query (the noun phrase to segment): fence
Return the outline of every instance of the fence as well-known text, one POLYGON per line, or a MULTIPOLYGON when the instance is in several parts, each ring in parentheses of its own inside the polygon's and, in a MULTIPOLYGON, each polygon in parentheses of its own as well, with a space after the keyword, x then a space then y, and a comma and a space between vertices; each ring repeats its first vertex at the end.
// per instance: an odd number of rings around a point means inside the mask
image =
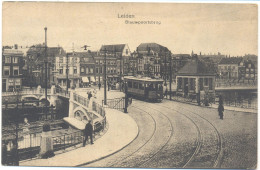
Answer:
MULTIPOLYGON (((107 99, 107 105, 105 107, 111 108, 112 109, 116 109, 120 111, 123 111, 125 107, 125 99, 124 97, 122 98, 117 98, 111 99, 107 99)), ((102 106, 104 106, 104 101, 103 99, 102 102, 102 106)))

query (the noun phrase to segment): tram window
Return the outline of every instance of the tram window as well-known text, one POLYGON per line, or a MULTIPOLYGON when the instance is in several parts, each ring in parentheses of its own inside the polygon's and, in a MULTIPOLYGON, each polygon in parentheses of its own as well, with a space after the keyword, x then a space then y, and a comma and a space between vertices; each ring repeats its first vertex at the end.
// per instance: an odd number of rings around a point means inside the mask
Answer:
POLYGON ((162 84, 159 84, 159 89, 160 91, 163 90, 162 84))
POLYGON ((144 90, 144 84, 143 83, 139 83, 139 89, 144 90))
POLYGON ((138 84, 139 83, 135 82, 133 83, 133 87, 137 89, 138 88, 138 84))
POLYGON ((132 88, 132 82, 130 81, 128 81, 128 87, 131 88, 132 88))

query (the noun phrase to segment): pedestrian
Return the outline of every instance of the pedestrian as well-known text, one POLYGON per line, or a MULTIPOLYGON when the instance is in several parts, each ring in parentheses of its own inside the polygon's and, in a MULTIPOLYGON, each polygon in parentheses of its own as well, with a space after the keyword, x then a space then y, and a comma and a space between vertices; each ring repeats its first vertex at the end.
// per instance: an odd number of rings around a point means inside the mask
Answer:
POLYGON ((167 100, 167 98, 168 92, 166 87, 164 98, 165 96, 167 100))
POLYGON ((18 152, 17 151, 18 147, 16 141, 14 140, 12 140, 12 146, 10 150, 10 156, 11 154, 10 159, 10 164, 14 166, 18 165, 19 160, 18 156, 18 152))
POLYGON ((101 87, 101 83, 98 84, 99 89, 99 91, 101 87))
POLYGON ((95 144, 93 142, 93 135, 92 137, 93 131, 93 126, 91 124, 91 120, 89 120, 85 127, 84 135, 85 137, 83 143, 83 148, 85 146, 86 142, 88 140, 88 136, 89 138, 90 136, 91 144, 95 144))
POLYGON ((7 159, 8 161, 7 154, 7 142, 4 140, 2 143, 2 165, 7 165, 8 163, 8 162, 7 159))
POLYGON ((92 93, 90 92, 88 92, 88 98, 90 101, 91 96, 92 98, 92 93))
POLYGON ((219 102, 218 110, 220 118, 221 119, 223 120, 223 117, 224 107, 222 102, 219 102))

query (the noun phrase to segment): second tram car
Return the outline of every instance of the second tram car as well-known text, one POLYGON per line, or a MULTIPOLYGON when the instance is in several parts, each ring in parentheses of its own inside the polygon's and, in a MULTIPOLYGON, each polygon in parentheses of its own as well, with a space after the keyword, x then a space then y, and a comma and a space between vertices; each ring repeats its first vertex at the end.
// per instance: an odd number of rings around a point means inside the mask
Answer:
POLYGON ((163 80, 161 79, 154 79, 146 77, 139 78, 137 77, 131 76, 127 76, 125 77, 124 78, 124 82, 127 83, 127 92, 129 96, 135 97, 150 101, 162 101, 163 97, 163 80))

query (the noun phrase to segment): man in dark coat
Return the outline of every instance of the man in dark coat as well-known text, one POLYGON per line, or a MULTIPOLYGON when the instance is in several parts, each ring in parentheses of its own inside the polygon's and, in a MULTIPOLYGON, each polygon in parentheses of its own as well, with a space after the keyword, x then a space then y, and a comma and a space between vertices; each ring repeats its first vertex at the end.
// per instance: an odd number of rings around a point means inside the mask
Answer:
POLYGON ((91 144, 95 144, 93 142, 93 135, 92 137, 93 131, 93 126, 91 124, 91 120, 88 120, 90 121, 86 124, 84 133, 85 137, 83 143, 83 148, 85 146, 87 139, 88 141, 88 135, 90 137, 91 143, 91 144))
POLYGON ((89 101, 92 96, 92 93, 90 92, 89 91, 88 96, 89 101))
POLYGON ((220 102, 219 105, 218 110, 220 118, 221 119, 223 120, 223 117, 224 107, 222 102, 220 102))
POLYGON ((98 84, 99 89, 99 91, 101 87, 101 83, 98 84))

